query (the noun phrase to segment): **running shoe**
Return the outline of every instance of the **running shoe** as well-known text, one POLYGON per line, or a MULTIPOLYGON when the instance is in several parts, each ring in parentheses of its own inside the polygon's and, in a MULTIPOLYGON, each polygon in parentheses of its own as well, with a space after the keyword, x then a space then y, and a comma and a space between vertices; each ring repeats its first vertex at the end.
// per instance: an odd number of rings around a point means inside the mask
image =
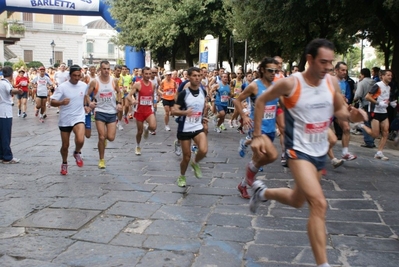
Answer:
POLYGON ((198 147, 196 145, 192 145, 191 150, 192 153, 197 154, 198 150, 198 147))
POLYGON ((148 139, 149 134, 148 125, 145 125, 144 128, 144 132, 143 137, 144 139, 148 139))
POLYGON ((227 130, 224 124, 223 123, 220 125, 220 129, 223 130, 227 130))
POLYGON ((18 110, 18 117, 21 117, 21 110, 18 110))
POLYGON ((135 152, 136 155, 141 155, 141 148, 140 147, 136 147, 135 152))
POLYGON ((332 166, 335 168, 337 168, 341 166, 344 162, 344 160, 342 159, 333 158, 331 161, 332 166))
MULTIPOLYGON (((253 184, 254 193, 251 198, 249 203, 249 207, 251 212, 256 213, 257 210, 260 203, 261 202, 262 202, 260 194, 263 192, 263 189, 267 189, 267 187, 262 181, 258 180, 256 180, 253 184)), ((266 202, 267 200, 263 201, 266 202)))
POLYGON ((238 150, 240 157, 244 158, 247 152, 247 146, 245 144, 246 139, 242 138, 243 139, 240 139, 238 150))
POLYGON ((79 167, 83 167, 84 164, 80 154, 78 153, 74 153, 74 155, 73 155, 76 161, 77 166, 79 167))
POLYGON ((220 128, 221 127, 217 127, 217 125, 214 130, 215 131, 218 133, 221 133, 222 132, 220 128))
POLYGON ((247 191, 247 187, 246 186, 242 186, 242 185, 240 182, 238 186, 237 187, 237 188, 240 193, 240 196, 245 199, 250 199, 250 197, 247 191))
POLYGON ((124 129, 121 123, 119 121, 118 123, 118 130, 123 131, 121 130, 125 130, 124 129))
POLYGON ((41 117, 40 116, 39 121, 42 123, 44 123, 44 119, 41 117))
POLYGON ((195 163, 191 161, 191 163, 190 164, 193 169, 195 177, 198 178, 202 178, 202 173, 200 167, 198 163, 195 163))
POLYGON ((281 164, 284 166, 286 166, 287 161, 286 163, 285 153, 282 153, 281 158, 281 164))
POLYGON ((150 131, 151 136, 152 135, 156 135, 156 131, 150 131))
POLYGON ((47 117, 47 115, 45 114, 43 114, 43 119, 46 119, 47 117))
POLYGON ((28 115, 24 112, 22 116, 22 118, 26 118, 27 116, 28 115))
POLYGON ((233 120, 231 120, 229 124, 230 128, 234 128, 233 120))
POLYGON ((239 125, 237 121, 238 120, 233 120, 233 126, 235 127, 239 127, 239 125))
POLYGON ((350 153, 346 153, 348 154, 342 155, 342 159, 346 161, 349 161, 354 160, 358 157, 357 156, 350 153))
POLYGON ((61 169, 60 173, 63 175, 67 175, 68 171, 67 170, 68 165, 67 164, 63 164, 61 165, 61 169))
POLYGON ((374 156, 374 158, 379 159, 386 161, 390 159, 389 158, 385 156, 384 155, 382 152, 377 152, 374 156))
POLYGON ((182 152, 181 147, 177 139, 176 141, 175 139, 174 144, 174 153, 178 156, 180 156, 182 152))
POLYGON ((180 187, 185 187, 186 185, 186 177, 184 175, 180 175, 177 180, 177 185, 180 187))
POLYGON ((170 127, 167 125, 165 125, 165 131, 171 131, 170 127))
POLYGON ((255 179, 256 172, 252 172, 249 167, 249 162, 246 167, 246 181, 249 186, 253 186, 252 185, 255 179))
POLYGON ((105 161, 104 159, 100 159, 98 164, 98 168, 101 169, 105 169, 106 168, 105 161))
POLYGON ((132 113, 128 113, 130 114, 128 115, 130 120, 134 119, 133 118, 133 117, 132 113))
POLYGON ((39 113, 39 109, 36 109, 35 114, 36 118, 37 117, 39 113))
POLYGON ((129 121, 127 117, 125 115, 124 118, 123 117, 125 124, 129 124, 129 121))

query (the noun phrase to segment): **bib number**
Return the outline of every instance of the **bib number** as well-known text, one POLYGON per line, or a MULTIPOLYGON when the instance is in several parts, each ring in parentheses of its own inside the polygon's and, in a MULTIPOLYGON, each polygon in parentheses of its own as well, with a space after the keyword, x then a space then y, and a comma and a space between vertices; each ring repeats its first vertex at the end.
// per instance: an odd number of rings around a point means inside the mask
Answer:
POLYGON ((195 124, 199 123, 202 117, 202 112, 193 112, 191 116, 187 117, 186 119, 188 123, 195 124))
POLYGON ((227 95, 221 95, 221 102, 228 102, 229 98, 229 96, 227 95))
POLYGON ((329 124, 329 120, 325 122, 313 123, 306 123, 305 125, 305 129, 304 140, 308 143, 319 143, 327 140, 327 134, 326 132, 329 124))
POLYGON ((140 105, 149 106, 147 105, 152 105, 153 103, 152 96, 141 96, 140 99, 140 105))
POLYGON ((170 96, 174 95, 174 91, 172 90, 167 90, 166 93, 167 96, 170 96))
POLYGON ((100 93, 100 101, 103 102, 111 102, 112 96, 112 92, 103 92, 105 93, 100 93))
POLYGON ((277 109, 276 105, 267 105, 266 107, 265 105, 264 111, 264 115, 263 119, 270 120, 270 119, 274 119, 276 115, 276 109, 277 109))

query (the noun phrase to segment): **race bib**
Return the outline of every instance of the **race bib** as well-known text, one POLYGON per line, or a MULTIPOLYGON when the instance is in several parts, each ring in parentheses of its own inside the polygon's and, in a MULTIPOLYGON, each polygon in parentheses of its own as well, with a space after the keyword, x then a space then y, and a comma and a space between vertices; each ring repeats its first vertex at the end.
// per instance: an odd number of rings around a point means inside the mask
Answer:
POLYGON ((270 119, 274 119, 276 115, 276 109, 277 109, 276 105, 266 105, 264 109, 264 115, 263 119, 270 120, 270 119))
POLYGON ((103 102, 111 102, 112 98, 112 92, 104 92, 99 94, 100 96, 100 101, 103 102))
POLYGON ((38 83, 40 85, 46 85, 47 82, 44 80, 39 80, 38 83))
POLYGON ((221 102, 228 102, 229 98, 229 96, 227 95, 221 95, 221 102))
POLYGON ((25 81, 23 81, 19 84, 21 84, 21 86, 27 86, 27 82, 25 81))
POLYGON ((330 122, 326 121, 327 122, 310 123, 306 123, 305 126, 304 140, 308 143, 319 143, 327 140, 327 134, 326 132, 330 122))
POLYGON ((239 88, 234 88, 234 93, 237 95, 241 93, 241 89, 239 88))
POLYGON ((172 90, 168 90, 167 92, 166 90, 166 95, 169 96, 170 96, 174 95, 174 91, 172 90))
POLYGON ((202 117, 202 112, 200 111, 198 112, 193 112, 191 116, 186 117, 186 121, 189 123, 195 124, 200 122, 200 121, 202 117))
POLYGON ((152 105, 153 103, 152 96, 141 96, 140 99, 140 105, 152 105))

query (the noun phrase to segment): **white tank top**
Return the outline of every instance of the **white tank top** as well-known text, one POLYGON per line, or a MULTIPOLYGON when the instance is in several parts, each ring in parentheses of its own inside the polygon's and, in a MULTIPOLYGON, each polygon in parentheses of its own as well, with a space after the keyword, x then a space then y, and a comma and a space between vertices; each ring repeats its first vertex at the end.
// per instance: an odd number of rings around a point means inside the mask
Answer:
POLYGON ((111 114, 115 114, 117 113, 116 106, 116 91, 114 87, 113 79, 110 76, 108 83, 102 83, 99 78, 100 77, 96 77, 95 79, 97 83, 96 87, 96 91, 95 98, 97 101, 96 111, 111 114))
POLYGON ((285 145, 286 149, 291 149, 299 151, 311 156, 318 157, 326 155, 329 147, 328 136, 328 130, 334 110, 333 102, 335 91, 331 80, 331 76, 327 74, 318 87, 309 86, 305 81, 301 73, 298 72, 292 75, 295 79, 295 85, 291 93, 288 97, 284 97, 284 105, 286 109, 284 113, 286 127, 285 128, 285 145))

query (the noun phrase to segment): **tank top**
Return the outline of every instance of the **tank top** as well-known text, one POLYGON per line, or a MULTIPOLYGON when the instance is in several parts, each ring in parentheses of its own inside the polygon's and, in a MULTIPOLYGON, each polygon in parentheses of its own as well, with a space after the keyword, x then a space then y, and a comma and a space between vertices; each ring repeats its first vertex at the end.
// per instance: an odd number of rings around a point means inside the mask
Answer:
POLYGON ((166 100, 174 100, 175 95, 176 91, 176 85, 175 81, 171 79, 172 80, 168 81, 166 79, 162 81, 163 87, 163 91, 162 98, 166 100))
POLYGON ((158 78, 157 77, 153 77, 155 78, 150 80, 152 84, 153 84, 155 89, 154 92, 154 98, 158 97, 157 96, 157 91, 159 86, 158 82, 158 78))
POLYGON ((227 106, 228 104, 229 98, 230 88, 229 84, 223 85, 223 84, 221 81, 219 84, 219 88, 216 92, 216 96, 215 103, 216 105, 227 106))
POLYGON ((243 80, 239 81, 236 79, 234 79, 235 85, 234 83, 233 94, 233 98, 237 98, 242 91, 243 80))
POLYGON ((335 93, 331 80, 331 76, 327 74, 317 87, 311 86, 306 83, 301 73, 293 73, 295 84, 293 89, 289 96, 282 99, 286 110, 284 114, 285 120, 285 145, 286 149, 293 149, 302 152, 311 156, 318 157, 326 155, 329 147, 328 136, 328 128, 330 124, 330 120, 333 115, 334 110, 333 101, 335 93))
MULTIPOLYGON (((275 99, 271 101, 270 101, 265 104, 263 116, 262 120, 261 129, 262 133, 274 133, 276 130, 276 115, 278 100, 278 98, 275 99)), ((257 95, 253 97, 250 97, 250 102, 251 102, 250 106, 251 110, 250 117, 253 121, 254 119, 255 105, 255 101, 263 92, 267 90, 267 88, 262 82, 259 78, 254 81, 256 83, 258 90, 257 95)))
POLYGON ((148 85, 144 84, 143 80, 140 80, 141 87, 137 94, 137 98, 138 102, 136 110, 137 113, 148 113, 153 111, 153 85, 150 81, 148 85))
POLYGON ((115 114, 117 113, 116 106, 116 91, 114 85, 113 79, 110 77, 108 83, 103 83, 101 82, 99 77, 95 77, 96 83, 95 98, 97 101, 96 111, 105 113, 110 114, 115 114))
POLYGON ((186 109, 192 108, 192 116, 184 116, 182 120, 179 119, 178 132, 192 132, 197 131, 203 129, 202 121, 203 117, 203 113, 205 102, 205 94, 202 88, 198 88, 199 92, 197 96, 194 96, 188 87, 181 92, 185 92, 185 99, 186 109))

